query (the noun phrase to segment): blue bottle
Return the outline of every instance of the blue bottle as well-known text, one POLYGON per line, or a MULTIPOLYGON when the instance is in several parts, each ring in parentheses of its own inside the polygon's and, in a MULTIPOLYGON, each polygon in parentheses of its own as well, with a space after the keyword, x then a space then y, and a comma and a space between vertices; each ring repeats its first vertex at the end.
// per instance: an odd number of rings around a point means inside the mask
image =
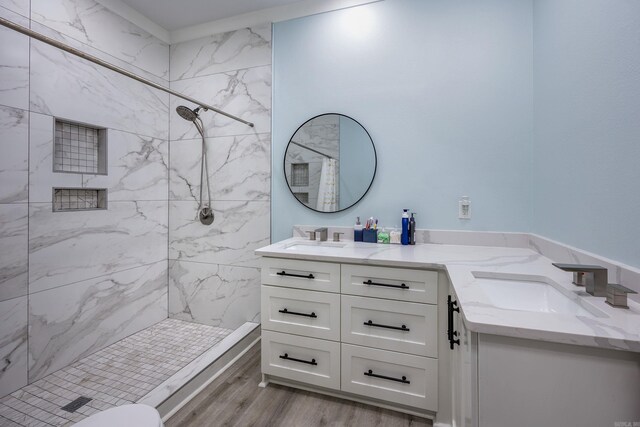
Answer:
POLYGON ((408 209, 404 209, 403 211, 402 218, 402 222, 401 243, 403 245, 408 245, 409 243, 409 216, 408 209))

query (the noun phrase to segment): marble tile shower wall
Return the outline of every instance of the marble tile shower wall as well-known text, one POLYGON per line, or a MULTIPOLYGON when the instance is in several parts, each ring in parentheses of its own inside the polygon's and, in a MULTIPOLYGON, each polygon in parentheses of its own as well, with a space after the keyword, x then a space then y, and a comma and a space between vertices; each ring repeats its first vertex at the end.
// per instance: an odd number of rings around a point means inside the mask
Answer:
MULTIPOLYGON (((5 28, 0 29, 0 254, 0 396, 26 385, 82 357, 167 317, 168 163, 169 135, 168 124, 170 96, 5 28), (108 175, 53 173, 54 117, 108 128, 108 175), (52 213, 52 187, 108 188, 109 210, 82 212, 52 213)), ((109 11, 93 0, 0 0, 0 16, 36 30, 168 86, 169 46, 109 11)))
MULTIPOLYGON (((216 221, 210 226, 201 225, 196 219, 199 193, 199 168, 201 141, 195 127, 175 114, 170 116, 169 305, 170 317, 233 329, 245 322, 259 319, 259 293, 260 277, 258 261, 252 251, 270 242, 270 177, 271 59, 271 25, 264 25, 220 34, 171 46, 170 73, 171 87, 255 123, 252 128, 211 112, 200 113, 205 126, 213 209, 216 221)), ((183 102, 172 97, 171 110, 183 102)))

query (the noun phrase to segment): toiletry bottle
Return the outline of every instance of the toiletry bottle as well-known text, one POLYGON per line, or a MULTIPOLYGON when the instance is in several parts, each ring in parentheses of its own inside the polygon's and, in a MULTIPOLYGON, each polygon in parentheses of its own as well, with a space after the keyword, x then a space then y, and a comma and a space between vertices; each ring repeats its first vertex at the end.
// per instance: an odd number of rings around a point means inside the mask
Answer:
POLYGON ((411 245, 415 245, 415 241, 416 223, 414 217, 415 213, 411 213, 411 217, 409 221, 409 244, 411 245))
POLYGON ((402 222, 401 243, 403 245, 408 245, 409 243, 409 216, 408 209, 404 209, 403 211, 402 218, 402 222))
POLYGON ((363 240, 363 227, 360 221, 360 217, 357 217, 357 220, 355 225, 354 226, 354 241, 357 241, 362 242, 363 240))

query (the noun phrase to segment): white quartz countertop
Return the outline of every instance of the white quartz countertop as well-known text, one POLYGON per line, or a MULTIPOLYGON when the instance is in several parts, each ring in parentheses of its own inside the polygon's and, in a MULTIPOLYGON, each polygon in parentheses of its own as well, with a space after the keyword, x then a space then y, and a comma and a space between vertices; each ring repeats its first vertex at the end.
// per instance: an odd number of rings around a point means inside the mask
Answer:
POLYGON ((343 247, 315 246, 296 246, 295 250, 286 249, 294 242, 310 242, 302 238, 291 238, 257 250, 256 254, 262 256, 320 261, 445 270, 449 277, 468 328, 475 332, 570 344, 640 352, 640 305, 630 300, 628 309, 614 308, 605 303, 605 297, 594 297, 572 284, 572 273, 565 272, 553 266, 551 260, 529 249, 518 248, 430 244, 419 244, 408 246, 343 241, 343 247), (590 314, 577 315, 513 310, 496 307, 490 295, 480 289, 475 275, 484 272, 492 274, 517 275, 553 281, 563 289, 565 294, 578 298, 581 304, 600 313, 598 317, 590 314))

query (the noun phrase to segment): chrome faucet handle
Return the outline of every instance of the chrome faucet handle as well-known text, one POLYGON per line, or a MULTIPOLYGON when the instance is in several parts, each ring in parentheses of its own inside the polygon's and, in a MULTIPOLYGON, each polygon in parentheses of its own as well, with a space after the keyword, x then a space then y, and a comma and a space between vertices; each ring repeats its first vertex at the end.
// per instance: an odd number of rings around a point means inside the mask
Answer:
POLYGON ((322 227, 315 230, 316 233, 320 232, 320 241, 327 241, 328 232, 328 228, 326 227, 322 227))
POLYGON ((307 231, 308 234, 309 232, 309 239, 313 241, 317 240, 316 239, 316 231, 307 231))
POLYGON ((627 298, 627 294, 637 294, 637 292, 619 284, 609 284, 607 287, 606 303, 614 307, 619 308, 624 308, 628 309, 627 298))
POLYGON ((553 263, 554 266, 563 270, 564 271, 573 272, 573 283, 578 286, 585 286, 588 293, 594 296, 605 297, 607 296, 608 275, 608 270, 604 267, 596 265, 567 264, 559 263, 553 263))
POLYGON ((345 233, 338 232, 334 232, 333 235, 333 241, 336 242, 340 242, 340 235, 344 234, 345 233))

